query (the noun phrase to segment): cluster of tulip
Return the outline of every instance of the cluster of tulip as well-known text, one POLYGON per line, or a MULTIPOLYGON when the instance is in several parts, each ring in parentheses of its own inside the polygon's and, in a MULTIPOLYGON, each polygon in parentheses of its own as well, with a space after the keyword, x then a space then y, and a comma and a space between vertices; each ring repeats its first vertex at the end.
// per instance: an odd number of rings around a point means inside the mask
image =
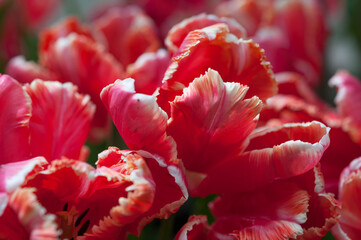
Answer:
POLYGON ((118 3, 99 8, 85 21, 69 16, 48 27, 38 25, 61 5, 61 1, 0 0, 4 25, 0 39, 1 61, 7 65, 0 77, 0 239, 126 239, 141 235, 145 226, 157 219, 167 219, 177 213, 187 200, 210 198, 207 204, 208 215, 186 213, 188 219, 170 235, 175 239, 243 239, 247 240, 322 239, 325 235, 339 239, 360 239, 361 204, 361 82, 345 70, 340 70, 329 80, 329 85, 337 88, 335 107, 320 99, 313 90, 321 83, 325 45, 329 32, 326 19, 334 4, 343 5, 337 1, 305 0, 244 0, 196 1, 140 0, 118 3), (40 28, 37 57, 35 61, 28 60, 22 55, 22 32, 40 28), (114 124, 127 149, 122 149, 119 143, 110 141, 114 124), (89 160, 90 152, 94 153, 105 142, 109 145, 97 153, 96 164, 89 160))

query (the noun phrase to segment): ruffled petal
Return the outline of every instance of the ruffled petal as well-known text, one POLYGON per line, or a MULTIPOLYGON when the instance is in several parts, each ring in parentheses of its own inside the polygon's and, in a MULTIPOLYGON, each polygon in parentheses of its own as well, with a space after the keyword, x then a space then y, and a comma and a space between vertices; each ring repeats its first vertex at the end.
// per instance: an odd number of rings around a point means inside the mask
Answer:
POLYGON ((46 82, 39 80, 35 80, 29 85, 24 86, 25 91, 28 93, 32 101, 33 112, 30 122, 30 129, 31 135, 30 139, 31 153, 34 156, 43 156, 48 160, 58 159, 64 156, 69 158, 78 159, 80 158, 81 151, 89 132, 91 120, 95 111, 95 107, 90 101, 89 96, 84 96, 77 93, 77 88, 70 83, 62 84, 58 82, 46 82))
POLYGON ((101 98, 120 134, 129 148, 135 150, 145 150, 151 153, 161 156, 168 161, 176 160, 177 156, 176 147, 174 140, 166 134, 167 121, 168 119, 167 115, 163 110, 158 107, 155 96, 136 93, 134 87, 134 80, 129 78, 122 81, 118 80, 114 83, 104 88, 101 94, 101 98))
POLYGON ((26 61, 24 57, 22 56, 19 56, 12 58, 9 62, 6 68, 6 73, 13 77, 14 78, 18 81, 22 83, 31 83, 34 79, 51 80, 57 80, 58 78, 56 75, 49 70, 38 64, 34 62, 30 61, 26 61))
MULTIPOLYGON (((314 120, 322 122, 332 128, 329 134, 330 138, 330 144, 328 148, 324 153, 321 159, 322 166, 321 167, 324 175, 327 192, 331 192, 337 195, 339 177, 342 170, 355 158, 361 155, 361 147, 351 139, 347 132, 342 129, 343 118, 334 111, 330 111, 328 106, 321 102, 317 104, 320 100, 318 98, 314 104, 308 103, 300 98, 293 95, 281 95, 279 94, 269 99, 268 99, 260 115, 258 126, 275 126, 290 122, 306 122, 314 120), (348 151, 344 151, 347 147, 348 151)), ((283 87, 289 86, 292 92, 292 87, 291 83, 281 83, 279 87, 282 91, 283 87)))
POLYGON ((210 205, 211 209, 217 220, 212 227, 210 235, 216 236, 219 234, 226 236, 232 235, 238 239, 280 239, 278 240, 293 238, 303 233, 301 225, 307 220, 307 215, 310 197, 307 192, 297 187, 295 184, 279 182, 256 191, 233 195, 226 195, 218 198, 210 205))
POLYGON ((301 188, 307 191, 311 197, 309 202, 309 206, 307 216, 307 220, 302 226, 304 231, 302 235, 296 238, 305 240, 322 239, 332 228, 338 221, 340 216, 340 212, 341 206, 339 202, 335 199, 333 193, 325 193, 325 184, 323 179, 323 175, 320 169, 320 164, 317 164, 314 168, 304 174, 294 177, 288 180, 297 184, 301 188))
POLYGON ((345 71, 339 71, 329 82, 330 86, 337 86, 337 95, 335 99, 335 104, 336 102, 338 112, 344 117, 343 127, 351 136, 354 141, 360 145, 361 145, 361 114, 359 110, 361 106, 361 94, 360 96, 361 88, 361 84, 359 80, 355 77, 345 71))
POLYGON ((30 132, 29 127, 29 123, 31 116, 31 100, 27 94, 23 90, 20 84, 12 78, 6 75, 0 75, 0 130, 2 138, 0 141, 0 164, 2 164, 24 160, 29 158, 29 138, 30 132))
POLYGON ((347 239, 347 237, 351 239, 356 239, 360 237, 361 231, 360 227, 361 225, 361 209, 360 205, 361 197, 361 158, 359 157, 351 162, 349 166, 343 170, 340 178, 339 193, 339 198, 342 204, 341 217, 339 223, 339 231, 335 230, 338 235, 344 235, 345 237, 339 239, 347 239))
POLYGON ((51 58, 51 54, 49 54, 50 49, 55 43, 58 39, 65 37, 73 33, 83 36, 94 42, 98 42, 102 43, 105 47, 107 46, 103 35, 94 29, 89 27, 85 25, 82 25, 76 17, 67 17, 62 21, 55 25, 49 28, 44 30, 40 33, 39 48, 39 53, 41 62, 46 62, 48 58, 51 58))
MULTIPOLYGON (((131 212, 145 205, 140 202, 149 200, 149 196, 139 197, 142 196, 134 192, 133 195, 139 198, 133 205, 129 205, 130 208, 126 211, 120 207, 114 207, 111 211, 111 219, 106 219, 101 223, 99 227, 93 229, 94 235, 98 239, 106 236, 111 237, 115 227, 121 226, 124 233, 129 232, 138 236, 144 226, 155 218, 168 218, 172 213, 176 212, 181 205, 187 200, 188 196, 183 173, 177 164, 166 165, 164 160, 143 151, 132 152, 130 151, 121 151, 113 146, 100 154, 97 164, 98 168, 104 167, 108 167, 122 174, 127 174, 124 164, 128 164, 129 171, 132 163, 122 159, 144 159, 149 169, 148 175, 152 175, 152 185, 155 190, 154 201, 150 202, 150 206, 142 212, 138 211, 138 215, 135 215, 131 212)), ((136 190, 140 191, 139 187, 132 186, 127 188, 128 191, 136 190)), ((132 199, 128 196, 128 201, 132 199)), ((124 198, 124 204, 127 202, 124 198)))
POLYGON ((178 49, 189 32, 197 29, 201 29, 218 23, 225 23, 229 27, 230 33, 234 34, 238 38, 245 38, 247 34, 245 29, 238 23, 234 19, 230 18, 223 18, 225 17, 220 18, 214 15, 202 13, 198 15, 188 18, 173 26, 170 30, 165 40, 165 44, 171 53, 176 53, 178 49))
POLYGON ((129 64, 135 62, 140 55, 146 52, 155 52, 160 46, 160 42, 157 35, 157 31, 152 19, 145 14, 139 7, 134 6, 120 7, 109 8, 107 12, 95 20, 94 25, 96 29, 103 33, 107 41, 109 52, 125 67, 129 64))
POLYGON ((112 55, 105 51, 102 45, 96 43, 84 36, 79 35, 75 33, 72 33, 66 37, 61 38, 55 41, 47 51, 50 57, 42 60, 42 64, 58 75, 61 82, 67 82, 69 81, 78 86, 80 93, 89 94, 93 103, 97 106, 96 111, 92 124, 91 133, 91 140, 95 141, 99 141, 105 138, 109 134, 110 126, 109 119, 105 109, 99 97, 100 92, 103 88, 123 75, 122 66, 114 59, 112 55))
POLYGON ((26 183, 26 187, 33 187, 37 189, 35 193, 41 204, 45 207, 47 211, 56 215, 59 227, 62 231, 61 238, 70 238, 78 236, 91 235, 98 230, 98 226, 106 225, 117 226, 117 236, 125 236, 130 229, 120 229, 118 224, 122 222, 127 223, 132 222, 140 214, 148 210, 152 204, 154 196, 154 186, 151 174, 143 158, 139 157, 125 157, 119 160, 123 166, 119 169, 115 169, 104 167, 96 170, 86 163, 66 159, 53 161, 47 168, 35 176, 26 183), (117 221, 112 220, 114 215, 120 215, 117 221))
POLYGON ((202 215, 198 216, 194 215, 189 217, 188 221, 178 232, 174 239, 175 240, 203 240, 207 239, 207 235, 206 232, 209 228, 206 216, 202 215))
POLYGON ((329 144, 329 128, 318 122, 310 122, 312 123, 288 124, 272 128, 268 128, 254 132, 250 137, 250 142, 245 152, 240 156, 223 162, 215 166, 207 172, 206 176, 201 182, 197 188, 193 190, 196 195, 205 196, 211 193, 221 193, 242 191, 249 191, 273 182, 278 179, 285 179, 305 173, 314 167, 319 161, 329 144), (231 184, 236 181, 238 184, 231 184))
POLYGON ((162 85, 162 81, 165 72, 168 66, 170 61, 170 57, 168 51, 161 49, 154 53, 144 53, 138 58, 134 64, 128 65, 126 72, 126 76, 130 78, 136 79, 135 84, 135 91, 139 93, 147 94, 152 95, 150 94, 155 94, 156 90, 162 85))
POLYGON ((39 203, 37 198, 34 193, 35 189, 31 188, 23 188, 25 189, 18 188, 10 196, 8 205, 4 212, 0 217, 0 234, 1 238, 10 240, 23 239, 59 239, 60 233, 57 229, 57 225, 55 219, 55 215, 51 214, 46 214, 46 209, 39 203))
POLYGON ((227 25, 223 24, 217 24, 201 29, 190 32, 184 40, 176 55, 173 58, 163 80, 163 84, 158 97, 158 102, 162 108, 168 112, 168 101, 173 101, 175 96, 182 94, 182 90, 190 84, 194 79, 198 77, 210 68, 218 71, 222 78, 226 82, 237 82, 250 87, 246 97, 257 96, 262 100, 269 98, 277 92, 277 87, 273 75, 270 64, 266 62, 263 50, 251 40, 245 40, 239 39, 229 32, 227 25))
POLYGON ((244 99, 247 92, 248 88, 237 83, 223 83, 220 75, 215 71, 210 69, 202 76, 194 80, 188 87, 184 89, 182 96, 177 96, 175 100, 171 104, 171 119, 169 120, 167 132, 174 138, 177 144, 178 156, 184 163, 187 170, 204 173, 226 159, 240 154, 242 150, 244 141, 253 130, 256 124, 256 117, 260 112, 262 105, 261 101, 256 97, 249 99, 244 99))
POLYGON ((15 162, 2 165, 0 165, 0 193, 3 192, 9 193, 13 191, 18 187, 22 185, 25 181, 27 176, 35 173, 40 171, 48 162, 44 158, 40 157, 37 157, 32 159, 24 161, 15 162))

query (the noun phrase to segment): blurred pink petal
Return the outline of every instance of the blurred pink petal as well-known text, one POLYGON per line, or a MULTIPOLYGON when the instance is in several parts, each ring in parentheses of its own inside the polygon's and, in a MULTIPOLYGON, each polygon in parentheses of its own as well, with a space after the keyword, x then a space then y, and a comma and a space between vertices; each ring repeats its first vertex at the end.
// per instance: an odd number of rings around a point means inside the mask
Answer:
POLYGON ((141 93, 148 94, 150 95, 155 93, 158 88, 162 85, 162 80, 171 60, 168 51, 161 49, 154 53, 145 53, 139 56, 139 58, 132 64, 128 65, 126 72, 126 76, 137 80, 134 83, 136 92, 141 93))
POLYGON ((361 159, 360 157, 353 160, 348 167, 345 168, 342 173, 340 178, 339 189, 339 199, 342 204, 341 217, 339 222, 332 230, 332 232, 337 239, 358 239, 361 233, 361 231, 359 227, 361 223, 361 210, 360 206, 361 194, 360 196, 361 188, 361 159))
POLYGON ((12 58, 7 65, 6 69, 6 73, 13 77, 14 78, 18 81, 22 83, 30 83, 34 80, 36 79, 49 80, 57 80, 57 75, 53 73, 49 70, 38 64, 34 62, 25 60, 24 56, 17 56, 13 58, 12 58))
POLYGON ((103 33, 106 39, 110 53, 125 67, 131 63, 134 63, 140 55, 146 52, 155 52, 160 46, 160 42, 157 35, 157 30, 151 18, 146 15, 139 7, 136 6, 110 7, 106 12, 94 21, 94 25, 96 29, 103 33))
POLYGON ((30 98, 23 90, 20 84, 12 78, 6 75, 1 75, 0 78, 0 130, 2 138, 0 140, 0 164, 24 160, 29 158, 29 145, 28 145, 30 133, 29 126, 29 122, 32 115, 32 108, 31 104, 32 102, 30 98))
POLYGON ((361 85, 360 80, 345 71, 340 71, 331 78, 329 84, 337 87, 337 95, 335 99, 335 102, 337 106, 337 110, 342 117, 344 118, 342 128, 347 131, 355 142, 361 145, 361 114, 360 110, 361 104, 361 94, 360 96, 361 89, 361 85))
POLYGON ((41 63, 59 76, 60 81, 65 82, 69 81, 78 86, 80 93, 85 93, 90 95, 92 101, 97 107, 95 115, 92 123, 91 132, 91 139, 96 142, 101 140, 109 135, 110 127, 109 119, 99 97, 102 88, 111 83, 123 75, 123 70, 121 65, 115 60, 111 54, 107 53, 101 45, 94 42, 88 38, 74 33, 72 33, 66 37, 57 39, 47 52, 47 55, 52 57, 42 59, 41 63))

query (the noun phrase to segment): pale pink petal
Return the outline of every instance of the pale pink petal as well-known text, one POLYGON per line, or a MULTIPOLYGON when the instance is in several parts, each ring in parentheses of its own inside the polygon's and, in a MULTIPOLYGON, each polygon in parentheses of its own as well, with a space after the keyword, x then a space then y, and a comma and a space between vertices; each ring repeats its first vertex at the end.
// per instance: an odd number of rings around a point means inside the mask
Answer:
POLYGON ((128 78, 122 81, 118 80, 114 83, 104 88, 101 94, 101 98, 120 134, 129 148, 135 150, 145 150, 161 156, 168 161, 176 160, 177 156, 176 147, 174 140, 166 134, 167 121, 168 119, 167 115, 163 110, 159 108, 156 102, 156 98, 153 96, 137 93, 135 92, 133 79, 128 78))
POLYGON ((178 51, 173 58, 163 80, 163 84, 158 97, 158 102, 162 108, 168 112, 169 109, 168 102, 173 101, 175 96, 182 94, 182 90, 190 84, 194 79, 198 77, 210 68, 218 71, 224 82, 237 82, 250 87, 246 97, 257 95, 262 101, 277 93, 277 88, 270 65, 266 60, 262 49, 252 41, 239 39, 229 32, 227 25, 223 24, 217 24, 201 29, 190 32, 184 40, 178 51))
POLYGON ((250 137, 250 142, 245 152, 240 156, 223 162, 215 166, 207 172, 207 175, 199 185, 193 194, 204 196, 213 193, 219 193, 242 191, 249 191, 273 182, 279 179, 285 179, 305 173, 314 167, 319 161, 329 144, 329 128, 318 122, 312 122, 310 123, 288 124, 272 128, 268 128, 254 132, 250 137), (238 184, 231 184, 236 181, 238 184))
POLYGON ((30 83, 34 80, 36 79, 49 80, 57 80, 58 77, 53 73, 47 69, 36 63, 31 61, 26 61, 24 57, 22 56, 19 56, 12 58, 9 62, 6 68, 6 73, 13 77, 14 78, 18 81, 22 83, 30 83))
POLYGON ((140 55, 146 52, 155 52, 160 46, 160 42, 157 35, 157 30, 151 18, 146 15, 138 6, 128 6, 126 7, 117 7, 109 8, 107 12, 95 20, 94 23, 95 28, 104 34, 108 44, 109 52, 125 67, 129 64, 135 62, 140 55))
POLYGON ((263 11, 262 4, 267 1, 242 0, 236 1, 222 1, 215 9, 216 15, 231 18, 233 18, 239 23, 246 28, 246 30, 249 36, 253 36, 256 32, 262 22, 264 16, 270 16, 266 14, 268 13, 263 11))
POLYGON ((82 148, 88 135, 92 117, 95 111, 95 107, 90 101, 89 96, 84 96, 77 93, 77 88, 70 83, 62 84, 58 82, 46 82, 39 80, 35 80, 29 85, 25 85, 24 88, 29 95, 32 101, 33 113, 30 122, 30 138, 31 154, 34 156, 43 156, 49 161, 60 158, 64 156, 70 158, 79 159, 82 148))
POLYGON ((170 30, 165 40, 165 44, 171 53, 176 53, 178 49, 189 32, 219 23, 226 23, 230 30, 230 33, 234 34, 238 38, 245 38, 247 34, 245 29, 238 23, 234 19, 230 18, 220 18, 214 15, 202 13, 198 15, 188 18, 173 26, 170 30))
POLYGON ((57 225, 55 219, 55 215, 51 214, 46 214, 46 209, 39 203, 37 198, 34 193, 35 189, 31 188, 18 188, 9 196, 9 203, 3 214, 0 217, 0 238, 12 240, 20 239, 43 240, 47 239, 50 240, 54 239, 54 240, 58 239, 60 233, 57 229, 57 225))
POLYGON ((244 99, 247 92, 248 88, 237 83, 224 83, 217 71, 209 69, 203 76, 194 80, 187 88, 183 89, 183 96, 177 96, 171 104, 171 117, 168 123, 168 127, 167 132, 173 137, 177 144, 178 156, 184 163, 187 170, 199 172, 205 172, 229 158, 239 154, 244 148, 244 141, 253 130, 256 124, 256 117, 259 113, 262 107, 261 101, 256 97, 249 99, 244 99))
POLYGON ((361 104, 361 94, 360 96, 361 89, 361 85, 360 80, 345 71, 340 71, 333 76, 329 82, 330 86, 337 86, 337 95, 335 99, 335 102, 337 106, 337 109, 341 116, 344 117, 343 127, 350 135, 355 142, 361 145, 361 114, 360 110, 361 104))
POLYGON ((0 164, 2 164, 24 160, 29 158, 29 138, 30 132, 29 127, 29 123, 31 116, 31 100, 27 94, 24 91, 19 83, 12 78, 6 75, 0 75, 0 130, 2 138, 0 141, 0 164))
POLYGON ((207 217, 203 215, 198 216, 194 215, 189 217, 188 221, 178 232, 174 239, 175 240, 203 240, 207 239, 206 229, 207 231, 209 227, 209 225, 208 227, 207 217))
POLYGON ((45 164, 49 163, 42 157, 37 157, 32 159, 24 161, 15 162, 2 165, 0 165, 0 193, 3 192, 9 193, 14 191, 18 187, 22 185, 25 181, 27 176, 31 173, 39 172, 45 164))
POLYGON ((149 95, 154 94, 156 90, 162 85, 162 80, 164 76, 166 70, 169 65, 170 59, 169 53, 165 49, 161 49, 154 53, 144 53, 138 58, 134 64, 128 65, 126 72, 126 76, 130 78, 136 79, 135 84, 135 88, 136 92, 140 93, 149 94, 149 95))

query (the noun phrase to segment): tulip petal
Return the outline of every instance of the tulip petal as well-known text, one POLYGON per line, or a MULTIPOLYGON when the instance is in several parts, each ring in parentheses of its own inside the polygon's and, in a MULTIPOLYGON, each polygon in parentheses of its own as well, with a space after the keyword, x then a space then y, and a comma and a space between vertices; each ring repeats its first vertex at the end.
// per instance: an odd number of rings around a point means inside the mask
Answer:
POLYGON ((84 96, 77 93, 77 88, 70 83, 62 84, 58 82, 46 82, 39 80, 35 80, 29 85, 24 86, 25 91, 28 93, 32 101, 33 113, 30 123, 30 128, 31 136, 30 140, 31 152, 33 156, 43 156, 48 160, 58 159, 64 156, 70 158, 79 159, 83 145, 88 135, 92 117, 95 111, 95 107, 90 101, 89 96, 84 96))
POLYGON ((129 78, 122 81, 118 80, 114 83, 104 88, 101 94, 101 98, 120 134, 129 148, 135 150, 144 150, 157 155, 161 156, 168 161, 174 160, 177 158, 176 147, 174 140, 166 134, 167 121, 168 119, 167 115, 163 110, 158 107, 155 96, 136 93, 134 87, 134 80, 129 78))
POLYGON ((219 194, 228 192, 247 191, 261 187, 273 182, 278 179, 285 179, 305 173, 314 167, 319 161, 323 153, 329 144, 328 128, 320 122, 312 122, 311 123, 289 124, 272 128, 267 128, 253 133, 250 137, 250 142, 246 150, 241 156, 237 156, 232 159, 223 162, 215 166, 207 172, 207 176, 202 181, 197 188, 193 190, 196 195, 204 196, 214 192, 219 194), (231 184, 236 181, 238 184, 231 184))
POLYGON ((61 82, 71 82, 79 88, 79 92, 85 94, 89 94, 93 103, 96 105, 97 109, 92 123, 91 138, 95 142, 103 139, 109 134, 110 124, 106 110, 100 100, 99 95, 102 89, 109 84, 114 82, 118 78, 122 76, 123 72, 122 66, 114 59, 112 55, 105 51, 103 46, 94 42, 88 38, 74 33, 72 33, 66 37, 60 38, 51 45, 47 53, 51 57, 42 59, 42 64, 58 75, 61 82))
POLYGON ((329 82, 330 86, 336 86, 338 91, 335 100, 336 106, 337 104, 337 109, 341 116, 343 116, 345 119, 343 123, 343 127, 351 136, 354 141, 360 145, 361 145, 361 115, 359 110, 361 106, 361 97, 360 93, 361 89, 361 84, 359 80, 347 72, 345 71, 339 71, 329 82))
POLYGON ((131 63, 135 62, 140 55, 146 52, 154 52, 160 47, 160 42, 158 39, 156 28, 151 18, 146 15, 139 7, 133 6, 129 6, 125 7, 115 7, 111 8, 104 14, 95 20, 94 23, 96 29, 103 33, 107 41, 109 52, 125 67, 131 63))
POLYGON ((49 70, 34 62, 30 61, 26 61, 24 57, 22 56, 19 56, 12 58, 9 62, 6 68, 7 73, 18 81, 22 83, 31 83, 34 79, 51 80, 57 80, 58 78, 55 73, 53 73, 49 70))
POLYGON ((209 228, 206 216, 202 215, 198 216, 194 215, 189 217, 188 221, 178 232, 174 239, 175 240, 203 240, 207 239, 206 230, 209 228))
POLYGON ((72 33, 76 33, 77 34, 85 37, 94 42, 99 42, 106 47, 107 46, 105 42, 104 36, 98 32, 93 28, 91 28, 85 25, 82 25, 76 17, 68 17, 56 25, 42 31, 40 35, 39 51, 41 62, 45 62, 48 61, 47 58, 51 58, 51 54, 49 54, 50 48, 54 45, 57 40, 61 38, 66 37, 72 33))
POLYGON ((37 172, 41 170, 44 165, 49 164, 43 157, 37 157, 32 159, 24 161, 15 162, 2 165, 0 165, 0 193, 5 192, 9 193, 13 191, 18 187, 22 185, 25 181, 27 176, 33 172, 37 172))
POLYGON ((210 206, 213 214, 218 218, 212 227, 210 234, 215 236, 221 234, 226 236, 231 235, 239 239, 280 239, 294 238, 303 233, 301 225, 307 220, 306 214, 309 206, 308 202, 310 198, 309 194, 305 191, 297 187, 295 184, 279 182, 259 190, 235 195, 227 195, 217 198, 210 206))
POLYGON ((245 140, 255 127, 256 123, 255 119, 261 110, 262 104, 260 100, 256 97, 244 100, 248 88, 237 83, 223 83, 219 73, 210 69, 202 76, 194 80, 183 92, 183 96, 177 96, 174 102, 171 103, 171 119, 169 120, 167 132, 174 138, 177 144, 178 156, 184 163, 187 170, 199 172, 205 172, 229 157, 240 154, 245 140))
MULTIPOLYGON (((123 172, 124 164, 132 164, 132 162, 121 160, 125 158, 129 159, 134 158, 144 159, 149 169, 147 175, 152 176, 151 182, 155 192, 149 207, 142 212, 139 211, 137 215, 132 212, 145 204, 133 203, 134 206, 130 205, 128 212, 121 209, 122 205, 119 207, 114 207, 111 211, 111 219, 106 219, 97 227, 93 229, 94 235, 100 239, 106 236, 111 237, 113 232, 115 231, 114 227, 122 226, 124 235, 127 231, 138 236, 144 226, 155 218, 168 218, 172 213, 176 212, 181 205, 185 202, 188 197, 187 189, 185 185, 184 176, 178 165, 174 164, 167 165, 164 161, 146 152, 142 151, 133 152, 129 151, 121 151, 114 147, 112 147, 107 150, 102 152, 99 156, 99 160, 97 163, 98 168, 105 167, 109 167, 118 172, 123 172)), ((135 191, 133 194, 138 197, 138 201, 143 201, 150 200, 149 196, 145 196, 140 198, 135 191)), ((127 187, 128 191, 136 190, 138 188, 134 187, 127 187)))
POLYGON ((320 239, 326 235, 338 221, 340 216, 340 211, 341 207, 339 202, 335 199, 332 193, 325 193, 325 184, 323 179, 323 175, 320 169, 320 162, 314 168, 307 172, 301 175, 289 179, 289 181, 296 183, 299 187, 307 191, 310 196, 309 206, 307 216, 307 221, 302 225, 303 231, 303 235, 298 237, 297 239, 307 240, 320 239))
POLYGON ((335 229, 337 235, 344 235, 345 237, 339 239, 356 239, 360 236, 361 232, 360 226, 361 222, 361 210, 360 205, 361 197, 360 193, 361 189, 361 159, 360 157, 353 160, 348 167, 344 169, 342 173, 340 178, 339 193, 339 198, 342 204, 341 217, 338 225, 339 230, 335 229))
POLYGON ((262 101, 274 95, 277 91, 277 87, 273 75, 270 64, 266 62, 263 50, 251 40, 245 40, 239 39, 229 32, 227 25, 223 24, 217 24, 201 29, 190 32, 184 40, 176 55, 173 58, 163 80, 163 84, 158 97, 158 102, 162 108, 168 112, 168 101, 173 101, 175 96, 181 95, 183 88, 187 87, 194 79, 198 77, 210 68, 218 71, 224 82, 237 82, 250 87, 246 97, 258 96, 262 101))
POLYGON ((24 160, 29 158, 29 144, 28 146, 30 132, 29 129, 29 123, 31 116, 31 100, 27 94, 23 90, 20 84, 12 78, 6 75, 0 75, 0 130, 2 138, 0 141, 0 164, 2 164, 24 160))
POLYGON ((160 49, 155 53, 144 53, 138 58, 134 64, 128 65, 126 72, 126 77, 136 79, 135 84, 135 88, 136 92, 150 95, 155 93, 157 89, 161 86, 163 77, 166 70, 169 64, 170 58, 169 54, 164 49, 160 49))
POLYGON ((172 53, 176 53, 178 49, 181 45, 184 39, 188 33, 194 30, 199 29, 219 23, 226 23, 230 30, 230 33, 234 34, 238 38, 244 38, 247 34, 245 29, 238 23, 234 19, 230 18, 219 18, 215 15, 202 13, 198 15, 188 18, 175 25, 170 29, 166 38, 165 43, 168 49, 172 53))
POLYGON ((21 239, 46 239, 53 240, 59 239, 59 232, 57 229, 57 225, 55 221, 55 215, 51 214, 46 214, 46 209, 40 205, 34 192, 36 190, 32 188, 23 188, 25 189, 18 188, 10 196, 8 205, 4 212, 0 217, 0 234, 1 238, 12 240, 21 239))

